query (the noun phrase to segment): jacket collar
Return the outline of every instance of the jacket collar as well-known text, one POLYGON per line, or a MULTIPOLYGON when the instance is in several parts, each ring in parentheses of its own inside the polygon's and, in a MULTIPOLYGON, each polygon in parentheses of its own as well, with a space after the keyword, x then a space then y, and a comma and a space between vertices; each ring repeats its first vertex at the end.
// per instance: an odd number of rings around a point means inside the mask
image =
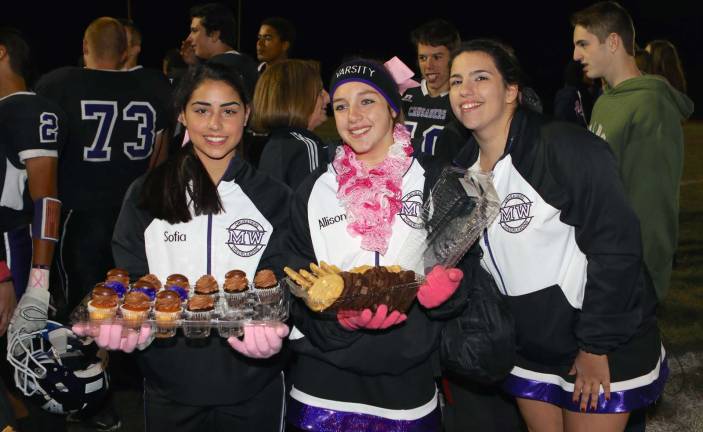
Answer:
MULTIPOLYGON (((510 127, 503 155, 499 158, 498 163, 508 155, 513 155, 513 158, 522 156, 528 149, 524 142, 530 141, 526 139, 528 121, 534 114, 529 110, 518 107, 515 112, 511 121, 510 127)), ((467 143, 464 147, 454 159, 453 163, 455 166, 467 169, 475 163, 479 156, 479 146, 473 134, 467 143)))
POLYGON ((228 166, 220 182, 229 182, 234 181, 240 183, 242 178, 253 173, 253 167, 246 162, 240 155, 235 153, 228 166))

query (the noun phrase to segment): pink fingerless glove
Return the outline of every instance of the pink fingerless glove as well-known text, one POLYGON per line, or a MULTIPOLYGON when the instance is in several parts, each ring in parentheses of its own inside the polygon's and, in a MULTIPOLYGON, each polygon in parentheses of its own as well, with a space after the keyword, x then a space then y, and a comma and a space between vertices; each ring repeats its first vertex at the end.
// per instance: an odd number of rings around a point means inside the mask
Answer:
POLYGON ((289 334, 289 328, 284 323, 272 325, 248 325, 244 327, 244 338, 241 340, 234 336, 228 337, 228 342, 232 348, 244 355, 251 358, 267 358, 273 356, 281 350, 283 339, 289 334))
POLYGON ((385 329, 403 322, 407 319, 406 315, 395 310, 388 314, 388 305, 382 304, 377 307, 375 314, 368 308, 361 311, 338 311, 337 318, 341 326, 348 330, 353 331, 361 328, 378 330, 385 329))
POLYGON ((426 308, 433 308, 437 307, 446 301, 457 289, 463 277, 463 272, 456 268, 445 269, 442 265, 436 265, 426 277, 425 283, 419 288, 417 296, 419 303, 426 308))
POLYGON ((128 328, 125 329, 122 324, 114 323, 109 324, 101 324, 96 327, 92 327, 87 324, 77 324, 72 327, 72 331, 79 336, 89 336, 94 337, 97 345, 102 348, 109 350, 117 350, 130 353, 136 348, 143 349, 153 341, 152 327, 147 324, 143 324, 139 330, 128 328))

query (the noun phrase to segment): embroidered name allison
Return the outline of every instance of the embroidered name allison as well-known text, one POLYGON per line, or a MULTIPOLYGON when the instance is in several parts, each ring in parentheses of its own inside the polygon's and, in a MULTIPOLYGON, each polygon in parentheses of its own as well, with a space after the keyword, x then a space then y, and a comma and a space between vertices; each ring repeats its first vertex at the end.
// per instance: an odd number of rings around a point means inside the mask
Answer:
POLYGON ((346 214, 341 214, 331 217, 323 217, 319 219, 318 218, 319 228, 321 229, 336 223, 343 221, 345 221, 347 218, 346 214))

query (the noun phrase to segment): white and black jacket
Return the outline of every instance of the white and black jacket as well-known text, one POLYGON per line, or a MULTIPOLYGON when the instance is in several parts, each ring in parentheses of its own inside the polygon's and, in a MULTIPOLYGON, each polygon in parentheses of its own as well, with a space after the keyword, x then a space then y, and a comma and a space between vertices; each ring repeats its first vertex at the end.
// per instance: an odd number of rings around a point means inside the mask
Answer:
MULTIPOLYGON (((139 206, 144 177, 134 182, 128 191, 113 236, 113 252, 116 265, 128 270, 133 278, 152 272, 163 281, 172 273, 182 273, 193 283, 203 274, 212 274, 221 284, 226 272, 233 269, 243 269, 251 281, 257 269, 268 268, 279 274, 283 266, 281 244, 287 230, 288 212, 291 195, 290 189, 258 171, 235 155, 217 188, 224 211, 218 214, 194 216, 189 222, 174 224, 155 218, 139 206)), ((150 390, 159 392, 166 398, 185 404, 198 406, 236 404, 253 396, 281 372, 285 356, 284 352, 266 360, 252 360, 237 353, 223 339, 213 334, 203 346, 194 347, 180 335, 173 339, 157 340, 139 355, 139 363, 150 390)))
MULTIPOLYGON (((536 340, 547 325, 558 326, 575 335, 575 347, 561 347, 566 351, 578 348, 597 354, 608 353, 629 340, 636 333, 654 323, 654 295, 650 279, 643 268, 639 221, 626 199, 613 156, 606 142, 574 125, 549 120, 534 112, 518 109, 512 121, 505 153, 493 168, 493 179, 501 204, 499 217, 487 228, 479 242, 483 252, 482 264, 493 276, 500 290, 507 295, 515 315, 519 342, 524 347, 534 343, 533 348, 553 349, 558 340, 536 340), (559 322, 559 316, 574 317, 572 322, 559 322)), ((478 163, 479 149, 473 137, 455 160, 455 164, 467 168, 478 163)))
MULTIPOLYGON (((348 331, 341 327, 334 317, 312 312, 301 302, 295 302, 292 311, 294 326, 290 338, 290 346, 299 355, 292 369, 292 399, 307 405, 401 420, 414 420, 427 415, 437 407, 436 387, 433 378, 438 373, 436 352, 440 331, 440 323, 429 319, 422 308, 416 304, 412 306, 404 323, 383 331, 348 331)), ((403 208, 395 218, 388 250, 385 255, 360 249, 361 239, 348 234, 345 210, 336 196, 338 187, 335 170, 332 165, 319 170, 305 180, 297 191, 291 209, 291 233, 288 244, 290 251, 289 262, 292 267, 305 267, 311 262, 327 261, 345 270, 360 265, 389 265, 396 264, 422 272, 421 263, 410 260, 404 253, 407 239, 421 227, 419 211, 423 200, 425 185, 425 171, 415 159, 402 179, 403 208)))

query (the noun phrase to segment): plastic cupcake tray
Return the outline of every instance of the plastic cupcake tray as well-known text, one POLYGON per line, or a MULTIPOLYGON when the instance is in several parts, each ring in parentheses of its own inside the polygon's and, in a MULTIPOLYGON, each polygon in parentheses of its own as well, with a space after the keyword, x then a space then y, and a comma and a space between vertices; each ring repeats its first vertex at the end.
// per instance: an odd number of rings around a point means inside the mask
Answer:
POLYGON ((191 312, 187 310, 187 300, 182 303, 181 311, 165 317, 161 314, 158 318, 152 303, 144 318, 128 320, 121 312, 121 298, 113 317, 98 319, 90 316, 88 304, 91 299, 89 294, 73 311, 70 317, 71 324, 85 324, 97 327, 104 324, 120 323, 126 328, 138 329, 149 325, 157 338, 167 338, 175 336, 178 329, 182 329, 184 335, 189 338, 205 338, 210 336, 211 331, 215 329, 221 337, 242 336, 244 325, 264 325, 287 320, 289 315, 290 297, 287 290, 280 284, 275 287, 266 289, 249 288, 246 292, 232 295, 221 292, 214 294, 214 308, 210 311, 191 312))

